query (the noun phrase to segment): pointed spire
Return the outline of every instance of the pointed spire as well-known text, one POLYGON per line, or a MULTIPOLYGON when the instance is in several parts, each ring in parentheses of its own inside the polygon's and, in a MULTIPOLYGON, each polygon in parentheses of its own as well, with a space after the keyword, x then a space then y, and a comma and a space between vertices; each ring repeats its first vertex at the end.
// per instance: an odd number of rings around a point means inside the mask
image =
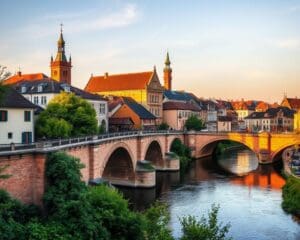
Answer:
POLYGON ((72 62, 71 53, 69 57, 69 62, 71 63, 72 62))
POLYGON ((169 53, 167 50, 167 53, 165 63, 166 66, 170 66, 171 63, 169 57, 169 53))
POLYGON ((156 72, 156 65, 154 65, 153 70, 153 72, 156 72))

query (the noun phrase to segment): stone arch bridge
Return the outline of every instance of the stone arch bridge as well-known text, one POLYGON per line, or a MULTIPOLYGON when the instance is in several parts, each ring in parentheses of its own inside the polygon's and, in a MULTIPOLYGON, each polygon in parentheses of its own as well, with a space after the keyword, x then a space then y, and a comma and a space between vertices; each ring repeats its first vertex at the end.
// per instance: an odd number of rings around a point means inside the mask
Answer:
POLYGON ((8 166, 3 173, 12 174, 10 178, 3 180, 0 179, 0 188, 4 188, 15 197, 27 203, 32 203, 41 204, 41 200, 45 189, 45 165, 47 153, 62 150, 73 156, 78 157, 85 166, 82 170, 82 177, 85 182, 102 178, 106 179, 115 184, 136 187, 151 187, 155 186, 155 170, 162 170, 170 171, 179 170, 179 161, 178 157, 170 152, 173 141, 177 138, 191 149, 193 157, 199 158, 211 155, 218 142, 226 140, 232 140, 243 144, 257 154, 260 163, 270 163, 280 157, 283 150, 292 145, 300 144, 300 134, 270 134, 266 133, 258 134, 234 133, 171 132, 166 131, 150 132, 132 132, 109 134, 97 136, 36 143, 31 145, 21 146, 0 146, 0 166, 8 166))

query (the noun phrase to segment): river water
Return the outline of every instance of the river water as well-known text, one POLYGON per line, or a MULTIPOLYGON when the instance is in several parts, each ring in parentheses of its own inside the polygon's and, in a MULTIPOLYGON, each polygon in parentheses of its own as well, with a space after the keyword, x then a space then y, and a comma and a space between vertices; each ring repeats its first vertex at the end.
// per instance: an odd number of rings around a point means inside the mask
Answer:
POLYGON ((128 198, 132 208, 139 210, 143 210, 156 200, 167 204, 170 214, 171 219, 170 224, 174 237, 178 239, 181 235, 181 227, 179 222, 179 218, 189 214, 194 215, 200 218, 203 214, 206 216, 213 203, 220 205, 219 216, 219 220, 224 223, 230 222, 231 226, 229 235, 236 239, 250 240, 293 239, 300 240, 300 224, 290 215, 285 213, 281 208, 282 194, 281 188, 285 182, 280 174, 281 168, 280 164, 274 165, 259 165, 255 154, 246 149, 239 149, 224 154, 215 158, 204 158, 195 161, 184 175, 177 172, 157 172, 157 184, 156 188, 150 189, 136 189, 120 188, 126 198, 128 198))

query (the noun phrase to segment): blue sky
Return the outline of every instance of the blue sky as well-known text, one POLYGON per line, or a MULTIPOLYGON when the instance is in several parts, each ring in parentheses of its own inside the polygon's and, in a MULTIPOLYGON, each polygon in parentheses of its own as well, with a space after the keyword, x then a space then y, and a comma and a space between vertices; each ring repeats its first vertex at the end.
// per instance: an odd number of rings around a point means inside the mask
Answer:
POLYGON ((232 1, 228 0, 218 1, 123 1, 119 0, 105 1, 96 0, 82 1, 35 1, 29 0, 25 1, 1 0, 1 6, 3 10, 1 14, 2 32, 0 39, 0 64, 7 66, 13 74, 20 66, 23 73, 43 72, 49 75, 49 62, 51 54, 55 55, 60 25, 63 21, 67 55, 71 54, 73 62, 73 84, 83 88, 91 74, 100 75, 105 72, 114 73, 148 71, 155 65, 162 81, 162 72, 166 51, 169 50, 173 69, 173 85, 174 89, 192 91, 199 96, 229 99, 260 99, 270 101, 281 101, 284 92, 293 97, 300 95, 300 1, 263 1, 232 1))

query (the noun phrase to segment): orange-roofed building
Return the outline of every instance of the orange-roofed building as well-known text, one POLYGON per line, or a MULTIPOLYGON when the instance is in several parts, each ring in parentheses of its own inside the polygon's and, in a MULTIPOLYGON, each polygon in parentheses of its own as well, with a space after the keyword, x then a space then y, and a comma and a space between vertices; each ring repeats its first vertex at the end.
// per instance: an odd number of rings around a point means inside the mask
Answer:
POLYGON ((270 104, 269 104, 265 102, 262 101, 258 103, 255 109, 256 112, 263 112, 267 111, 270 107, 270 104))
POLYGON ((288 98, 285 96, 281 104, 281 106, 287 107, 293 110, 300 110, 300 99, 296 98, 288 98))
POLYGON ((8 85, 12 85, 22 81, 30 81, 45 80, 49 80, 49 77, 43 73, 24 74, 21 73, 21 71, 18 71, 16 74, 10 77, 4 81, 4 84, 8 85))
POLYGON ((102 76, 91 76, 85 88, 85 90, 89 92, 107 96, 113 95, 116 96, 123 96, 133 98, 137 103, 141 104, 157 118, 157 124, 161 123, 162 119, 162 107, 163 93, 164 89, 161 84, 159 79, 155 67, 153 71, 133 73, 119 74, 115 74, 111 75, 106 73, 102 76))

